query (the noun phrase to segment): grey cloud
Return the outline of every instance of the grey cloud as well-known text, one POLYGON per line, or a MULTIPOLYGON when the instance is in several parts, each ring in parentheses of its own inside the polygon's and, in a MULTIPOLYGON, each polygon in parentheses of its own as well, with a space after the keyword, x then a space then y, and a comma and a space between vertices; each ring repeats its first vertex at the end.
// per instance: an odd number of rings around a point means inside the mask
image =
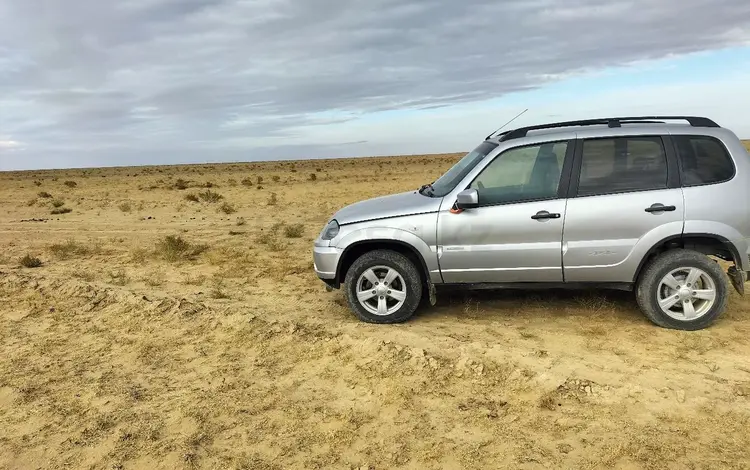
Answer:
MULTIPOLYGON (((185 142, 205 142, 218 153, 227 139, 295 136, 295 129, 305 126, 332 124, 378 111, 401 109, 430 109, 489 98, 541 86, 555 75, 734 45, 750 39, 750 2, 743 0, 674 0, 670 1, 634 0, 616 3, 592 0, 483 0, 439 1, 367 0, 127 0, 109 3, 96 0, 0 0, 0 132, 23 145, 27 161, 47 165, 54 154, 70 165, 79 154, 98 165, 143 163, 143 156, 172 152, 199 160, 216 157, 185 151, 185 142), (329 109, 345 115, 328 117, 329 109)), ((299 156, 304 141, 273 151, 275 157, 299 156)), ((248 145, 245 160, 266 155, 269 149, 248 145)), ((0 150, 0 169, 7 168, 7 151, 0 150)), ((342 147, 316 149, 335 155, 342 147)), ((227 148, 227 160, 239 150, 227 148)))

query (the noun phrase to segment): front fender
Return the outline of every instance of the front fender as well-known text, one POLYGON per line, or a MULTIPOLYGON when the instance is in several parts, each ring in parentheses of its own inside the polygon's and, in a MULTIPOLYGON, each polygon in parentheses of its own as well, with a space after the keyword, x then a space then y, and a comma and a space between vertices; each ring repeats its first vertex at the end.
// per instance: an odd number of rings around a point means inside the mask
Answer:
POLYGON ((437 251, 435 242, 436 213, 417 216, 410 216, 407 221, 401 223, 390 221, 390 223, 399 226, 385 226, 379 225, 375 222, 369 222, 362 226, 342 235, 336 242, 336 247, 344 252, 341 259, 345 259, 346 250, 363 243, 397 243, 407 246, 420 256, 427 275, 432 283, 442 283, 437 258, 437 251))

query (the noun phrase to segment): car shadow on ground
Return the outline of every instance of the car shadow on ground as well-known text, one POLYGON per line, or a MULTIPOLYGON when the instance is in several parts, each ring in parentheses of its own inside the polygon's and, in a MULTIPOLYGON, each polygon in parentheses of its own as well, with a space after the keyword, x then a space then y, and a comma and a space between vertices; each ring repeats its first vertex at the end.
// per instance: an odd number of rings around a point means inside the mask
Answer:
POLYGON ((612 290, 538 289, 484 289, 480 290, 460 289, 445 289, 437 291, 437 303, 432 307, 425 298, 415 314, 423 318, 452 316, 459 317, 495 319, 524 317, 529 318, 539 317, 563 319, 573 317, 595 316, 599 318, 609 317, 620 322, 642 323, 645 319, 638 308, 633 291, 612 290))

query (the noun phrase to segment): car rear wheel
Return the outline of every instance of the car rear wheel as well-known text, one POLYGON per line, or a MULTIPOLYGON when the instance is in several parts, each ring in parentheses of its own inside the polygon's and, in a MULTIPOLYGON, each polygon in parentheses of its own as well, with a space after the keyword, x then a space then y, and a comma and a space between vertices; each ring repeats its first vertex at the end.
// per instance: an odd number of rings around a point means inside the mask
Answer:
POLYGON ((350 308, 362 321, 373 323, 392 323, 401 322, 411 317, 419 304, 422 296, 422 284, 420 275, 413 262, 398 252, 387 250, 376 250, 360 256, 348 270, 345 281, 345 290, 350 308))
POLYGON ((636 297, 640 308, 651 321, 662 327, 683 330, 696 330, 705 328, 712 324, 725 309, 728 299, 728 280, 718 263, 698 252, 681 249, 666 252, 653 260, 647 267, 636 288, 636 297))

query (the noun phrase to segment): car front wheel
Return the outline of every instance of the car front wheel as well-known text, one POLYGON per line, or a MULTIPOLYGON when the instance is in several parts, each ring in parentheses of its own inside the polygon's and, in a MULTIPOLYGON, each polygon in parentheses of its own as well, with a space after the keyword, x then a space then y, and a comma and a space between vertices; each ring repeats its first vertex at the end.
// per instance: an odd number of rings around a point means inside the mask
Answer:
POLYGON ((416 266, 405 256, 392 250, 375 250, 359 257, 348 270, 345 281, 347 298, 350 308, 362 321, 373 323, 394 323, 404 321, 411 317, 419 304, 422 296, 422 282, 416 266))

